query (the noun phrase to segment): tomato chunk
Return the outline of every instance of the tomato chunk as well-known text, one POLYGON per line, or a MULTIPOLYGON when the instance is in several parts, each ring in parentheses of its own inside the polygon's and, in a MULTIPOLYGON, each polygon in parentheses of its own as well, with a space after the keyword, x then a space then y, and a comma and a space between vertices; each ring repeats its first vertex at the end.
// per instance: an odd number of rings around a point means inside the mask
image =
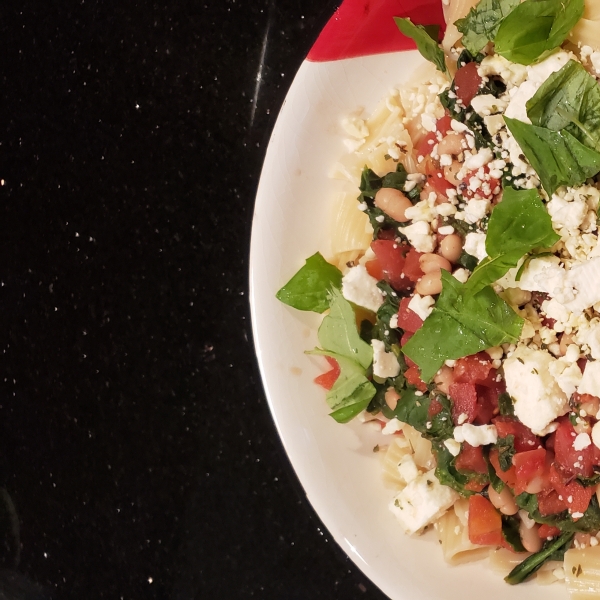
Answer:
POLYGON ((555 537, 561 534, 561 530, 557 527, 546 524, 541 524, 538 530, 538 534, 541 539, 547 539, 555 537))
POLYGON ((561 473, 557 470, 555 465, 550 466, 550 480, 555 490, 561 499, 565 502, 566 506, 572 515, 585 513, 589 505, 592 496, 595 491, 595 487, 585 487, 576 480, 565 482, 564 478, 561 473))
POLYGON ((404 273, 407 278, 415 284, 424 274, 421 268, 420 263, 420 259, 423 253, 419 252, 413 248, 411 248, 406 255, 406 260, 404 269, 404 273))
POLYGON ((477 70, 479 66, 474 62, 470 62, 457 70, 454 81, 455 87, 455 92, 457 96, 464 105, 466 107, 470 106, 472 99, 477 93, 482 83, 482 80, 477 70))
POLYGON ((330 370, 318 376, 313 381, 327 390, 331 389, 338 378, 340 373, 340 367, 338 362, 334 359, 327 356, 325 357, 331 368, 330 370))
POLYGON ((397 244, 394 240, 377 239, 371 243, 371 248, 375 254, 376 258, 366 263, 365 266, 370 275, 379 280, 386 280, 395 290, 409 290, 412 286, 412 282, 404 275, 405 261, 406 263, 405 255, 408 247, 397 244))
POLYGON ((410 296, 401 299, 398 314, 398 327, 402 329, 406 332, 413 333, 417 331, 423 324, 423 320, 412 310, 408 306, 411 300, 410 296))
MULTIPOLYGON (((546 452, 545 448, 538 448, 533 450, 517 453, 513 456, 512 462, 515 468, 516 483, 514 491, 517 495, 525 491, 529 491, 529 487, 534 481, 539 485, 545 485, 542 483, 546 468, 546 452)), ((541 490, 530 490, 535 494, 541 490)))
POLYGON ((404 375, 408 383, 415 386, 419 390, 423 392, 427 391, 427 386, 422 380, 420 375, 420 371, 417 365, 413 363, 409 367, 405 372, 404 375))
POLYGON ((560 420, 559 426, 555 433, 554 442, 554 448, 556 461, 561 466, 563 470, 571 475, 582 475, 589 478, 593 473, 593 465, 595 460, 594 445, 592 444, 585 448, 576 451, 573 445, 577 435, 568 417, 565 417, 560 420))
POLYGON ((502 481, 511 488, 515 489, 516 483, 516 469, 512 464, 507 471, 503 471, 500 465, 499 460, 499 453, 497 448, 491 448, 489 455, 489 459, 498 477, 502 481))
POLYGON ((487 474, 488 472, 487 464, 483 455, 483 450, 482 446, 474 447, 466 442, 464 442, 461 447, 461 451, 456 458, 455 466, 458 470, 462 470, 474 472, 482 474, 487 474))
POLYGON ((505 416, 498 416, 493 419, 493 422, 496 426, 499 438, 504 438, 510 435, 514 435, 514 444, 516 452, 522 452, 534 449, 541 445, 540 440, 532 431, 513 417, 505 416))
POLYGON ((449 396, 452 401, 452 416, 454 424, 457 425, 464 423, 472 423, 475 419, 477 412, 477 392, 474 384, 470 383, 452 383, 449 387, 449 396))
POLYGON ((547 516, 560 513, 567 509, 566 503, 554 489, 541 492, 537 495, 538 505, 538 510, 542 516, 547 516))
POLYGON ((468 528, 469 538, 472 544, 487 545, 503 545, 502 526, 502 520, 500 514, 488 499, 480 495, 474 495, 469 498, 468 528))
POLYGON ((487 380, 489 374, 492 367, 491 360, 487 353, 482 352, 476 354, 458 359, 455 364, 454 369, 455 381, 462 383, 466 383, 479 384, 487 380))

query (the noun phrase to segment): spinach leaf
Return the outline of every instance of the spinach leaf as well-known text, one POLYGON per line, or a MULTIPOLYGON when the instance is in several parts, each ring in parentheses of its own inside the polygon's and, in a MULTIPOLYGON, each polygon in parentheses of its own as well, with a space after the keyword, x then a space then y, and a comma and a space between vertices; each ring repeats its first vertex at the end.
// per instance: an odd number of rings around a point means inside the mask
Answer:
POLYGON ((384 281, 379 281, 376 286, 384 293, 384 302, 377 311, 375 324, 370 328, 368 342, 372 339, 377 339, 383 341, 386 347, 386 351, 390 351, 392 347, 398 345, 401 333, 390 326, 390 319, 398 314, 400 299, 398 295, 388 283, 384 281))
POLYGON ((574 60, 570 60, 561 69, 550 76, 527 103, 527 113, 533 125, 544 127, 555 131, 566 130, 583 144, 595 150, 600 150, 600 88, 595 78, 587 72, 583 66, 574 60))
POLYGON ((505 416, 514 416, 514 405, 512 399, 509 394, 505 392, 499 395, 498 400, 498 406, 500 415, 505 416))
POLYGON ((550 197, 560 185, 575 186, 580 185, 588 178, 594 176, 600 169, 600 153, 585 146, 566 130, 556 131, 524 123, 518 120, 505 117, 505 122, 529 161, 539 176, 545 190, 550 197))
POLYGON ((565 549, 570 545, 574 535, 573 533, 564 533, 556 539, 548 541, 543 545, 541 550, 530 556, 517 566, 505 577, 505 581, 510 584, 516 584, 521 583, 534 573, 548 560, 558 551, 565 549))
POLYGON ((336 359, 340 368, 340 374, 331 389, 327 392, 326 397, 327 404, 333 411, 330 415, 338 422, 346 422, 367 408, 376 391, 375 387, 367 378, 365 374, 366 370, 359 364, 353 360, 346 357, 327 350, 316 349, 306 354, 327 356, 336 359))
POLYGON ((341 291, 333 288, 331 292, 330 313, 324 317, 318 331, 318 338, 322 348, 327 351, 355 361, 365 369, 371 364, 373 355, 371 346, 361 339, 356 326, 355 314, 350 304, 342 295, 341 291))
POLYGON ((505 486, 504 482, 497 476, 494 466, 491 463, 489 459, 489 447, 483 449, 484 457, 486 461, 488 470, 488 475, 492 488, 498 493, 502 492, 505 486))
POLYGON ((305 264, 276 294, 277 299, 286 304, 300 310, 322 313, 329 307, 330 288, 341 288, 342 274, 338 268, 326 261, 319 252, 305 260, 305 264))
POLYGON ((455 22, 457 29, 463 34, 462 43, 472 54, 476 54, 482 50, 490 41, 494 41, 502 20, 520 3, 520 0, 481 0, 476 6, 471 9, 467 16, 455 22))
POLYGON ((415 41, 417 48, 424 58, 434 63, 439 70, 449 75, 445 60, 445 56, 443 51, 435 39, 434 40, 423 26, 413 24, 411 20, 406 18, 393 17, 397 26, 402 33, 415 41))
POLYGON ((548 53, 562 44, 571 30, 583 15, 584 7, 584 0, 525 0, 511 11, 501 23, 495 37, 495 48, 496 52, 512 62, 528 65, 543 57, 548 53))
POLYGON ((512 548, 514 552, 526 552, 526 550, 522 544, 519 531, 519 525, 521 521, 519 517, 504 515, 503 513, 502 518, 502 535, 504 539, 512 548))
POLYGON ((466 284, 462 284, 446 271, 442 271, 442 279, 443 289, 432 312, 421 327, 403 347, 403 352, 420 367, 423 380, 428 382, 435 374, 447 359, 457 359, 506 342, 517 343, 523 324, 523 319, 488 286, 473 295, 467 291, 466 284))
POLYGON ((498 280, 517 264, 522 257, 535 248, 548 248, 561 239, 554 231, 550 217, 535 189, 519 190, 509 188, 504 190, 502 201, 496 206, 489 219, 486 241, 486 251, 488 256, 479 263, 466 284, 470 293, 475 293, 484 287, 498 280))
POLYGON ((403 392, 393 415, 402 422, 410 425, 422 434, 426 439, 443 441, 453 436, 454 427, 452 419, 450 399, 440 393, 424 394, 411 387, 403 392), (434 399, 442 405, 441 411, 429 418, 429 406, 434 399))
POLYGON ((512 465, 512 459, 516 452, 514 445, 514 435, 510 434, 503 438, 499 438, 496 443, 496 446, 499 452, 498 457, 500 468, 505 472, 509 470, 512 465))
POLYGON ((435 440, 432 444, 432 449, 435 456, 437 465, 435 471, 435 475, 442 484, 452 488, 464 497, 468 497, 476 493, 464 487, 471 481, 469 476, 457 470, 455 466, 455 457, 449 451, 443 443, 435 440))
POLYGON ((595 474, 589 477, 585 477, 579 474, 576 478, 581 485, 585 487, 593 487, 597 486, 600 482, 600 473, 596 472, 595 474))

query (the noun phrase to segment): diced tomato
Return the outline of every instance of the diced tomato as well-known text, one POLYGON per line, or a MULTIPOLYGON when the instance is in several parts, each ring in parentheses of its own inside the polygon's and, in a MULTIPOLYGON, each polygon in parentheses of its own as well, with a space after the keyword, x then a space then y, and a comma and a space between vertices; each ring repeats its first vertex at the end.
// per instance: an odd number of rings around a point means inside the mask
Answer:
POLYGON ((406 255, 406 260, 404 268, 404 273, 407 278, 415 284, 424 274, 420 266, 420 259, 423 254, 417 251, 413 248, 411 248, 406 255))
POLYGON ((454 369, 455 381, 462 383, 467 383, 478 384, 487 379, 489 373, 492 368, 491 360, 488 354, 480 351, 480 353, 458 359, 455 364, 454 369))
POLYGON ((455 467, 459 470, 464 470, 484 474, 488 473, 487 463, 486 462, 483 455, 483 450, 482 446, 474 447, 466 442, 463 442, 460 452, 456 458, 455 463, 455 467))
POLYGON ((567 509, 565 501, 561 499, 556 491, 554 489, 541 492, 537 495, 538 505, 538 510, 542 516, 546 516, 560 513, 567 509))
MULTIPOLYGON (((415 386, 419 390, 423 392, 427 391, 427 386, 422 380, 420 374, 420 370, 416 364, 412 363, 409 367, 405 372, 404 375, 408 383, 415 386)), ((408 364, 408 357, 406 357, 407 361, 408 364)))
POLYGON ((468 528, 469 539, 473 544, 486 545, 503 545, 502 526, 502 520, 500 514, 488 499, 480 495, 472 495, 469 499, 468 528))
POLYGON ((464 488, 469 491, 476 492, 476 493, 480 492, 489 484, 488 480, 484 481, 480 481, 476 478, 477 479, 472 479, 468 481, 464 484, 464 488))
POLYGON ((583 357, 583 358, 578 359, 577 364, 579 367, 582 373, 584 373, 588 360, 587 362, 587 358, 583 357))
POLYGON ((454 81, 455 85, 455 91, 457 96, 466 107, 470 106, 472 99, 477 93, 482 83, 482 80, 477 70, 478 66, 476 62, 471 62, 457 70, 454 81))
POLYGON ((535 449, 541 445, 540 440, 531 430, 514 418, 509 416, 496 416, 493 420, 497 430, 499 438, 504 438, 510 435, 514 435, 514 444, 516 452, 522 452, 535 449))
POLYGON ((437 120, 436 125, 436 131, 442 135, 445 135, 449 132, 453 131, 451 126, 452 118, 450 115, 446 114, 441 118, 437 120))
POLYGON ((417 157, 426 157, 430 155, 434 146, 437 142, 437 136, 436 132, 429 132, 418 142, 416 150, 417 157))
POLYGON ((489 454, 489 458, 490 462, 494 468, 496 474, 505 484, 514 489, 516 482, 516 472, 515 468, 512 464, 507 471, 503 471, 500 465, 498 457, 499 453, 497 448, 492 448, 489 454))
POLYGON ((547 539, 555 537, 561 534, 561 530, 557 527, 546 524, 541 524, 538 530, 538 534, 541 539, 547 539))
POLYGON ((330 390, 339 376, 340 372, 340 367, 338 362, 334 359, 326 356, 325 357, 331 368, 330 370, 318 376, 313 381, 327 390, 330 390))
POLYGON ((376 258, 366 263, 365 266, 370 275, 379 280, 384 279, 396 290, 409 290, 412 286, 412 282, 404 275, 405 261, 406 263, 405 255, 407 251, 407 246, 398 245, 394 240, 384 240, 378 239, 371 242, 371 248, 375 254, 376 258))
POLYGON ((562 417, 559 422, 559 426, 555 433, 554 442, 554 449, 556 462, 560 465, 561 469, 572 477, 578 475, 589 477, 593 474, 594 454, 594 445, 590 444, 587 448, 576 450, 573 445, 577 435, 568 417, 562 417))
POLYGON ((443 195, 446 199, 448 196, 448 190, 456 190, 456 187, 451 183, 445 179, 443 171, 440 169, 430 168, 427 172, 427 181, 437 193, 443 195))
POLYGON ((538 488, 547 485, 549 481, 548 477, 544 482, 544 476, 547 471, 546 466, 546 450, 543 448, 538 448, 533 450, 517 453, 513 457, 512 462, 515 468, 516 481, 515 490, 516 495, 526 491, 530 493, 538 493, 541 489, 530 490, 529 487, 534 482, 538 488))
POLYGON ((472 423, 476 417, 477 407, 477 392, 474 384, 470 383, 452 383, 449 387, 449 396, 452 401, 452 416, 454 424, 457 425, 464 423, 472 423), (459 424, 460 415, 467 415, 461 418, 459 424))
POLYGON ((589 505, 591 498, 595 491, 595 487, 585 487, 574 479, 568 482, 566 482, 561 473, 557 469, 555 464, 550 467, 550 481, 555 490, 565 503, 571 513, 585 513, 589 505))
MULTIPOLYGON (((411 332, 406 331, 403 335, 400 341, 400 346, 403 347, 410 339, 414 334, 415 333, 411 332)), ((408 365, 415 364, 409 357, 405 356, 405 360, 407 364, 408 365)))
POLYGON ((431 418, 443 411, 443 406, 435 396, 431 400, 428 409, 428 418, 431 419, 431 418))
POLYGON ((412 310, 408 306, 411 300, 410 296, 401 299, 398 314, 398 327, 407 332, 414 333, 422 326, 423 320, 412 310))
POLYGON ((477 401, 475 418, 473 422, 478 425, 490 424, 492 419, 498 412, 498 395, 491 389, 480 385, 476 385, 477 401))

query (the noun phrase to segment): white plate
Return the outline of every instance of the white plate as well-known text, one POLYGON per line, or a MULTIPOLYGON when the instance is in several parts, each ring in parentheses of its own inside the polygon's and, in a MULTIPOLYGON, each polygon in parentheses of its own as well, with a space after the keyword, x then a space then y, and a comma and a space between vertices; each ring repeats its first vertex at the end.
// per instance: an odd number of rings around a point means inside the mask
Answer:
POLYGON ((269 144, 258 191, 253 223, 250 264, 251 304, 255 345, 267 398, 284 447, 312 505, 338 544, 374 583, 393 600, 433 599, 462 600, 472 593, 484 592, 487 599, 566 599, 566 591, 560 583, 545 588, 531 582, 511 587, 484 562, 454 568, 445 564, 434 533, 412 539, 404 535, 387 506, 393 494, 382 485, 378 457, 372 452, 375 441, 364 426, 354 423, 339 425, 330 418, 322 389, 313 383, 313 378, 323 371, 323 364, 303 353, 316 345, 316 330, 320 316, 297 311, 278 302, 274 296, 311 254, 328 248, 326 223, 331 202, 339 183, 326 177, 329 167, 345 152, 340 118, 362 106, 368 113, 393 86, 406 80, 423 59, 413 51, 321 63, 304 62, 297 74, 280 113, 269 144))

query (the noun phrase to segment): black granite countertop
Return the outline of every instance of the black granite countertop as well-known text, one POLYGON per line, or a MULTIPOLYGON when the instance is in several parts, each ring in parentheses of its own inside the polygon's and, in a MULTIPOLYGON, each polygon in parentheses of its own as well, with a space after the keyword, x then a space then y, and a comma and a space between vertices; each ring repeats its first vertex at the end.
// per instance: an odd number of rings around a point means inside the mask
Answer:
POLYGON ((282 450, 263 394, 254 357, 248 304, 248 254, 254 196, 270 131, 296 69, 336 5, 336 0, 163 0, 79 1, 6 0, 0 9, 0 89, 2 129, 0 136, 1 220, 0 305, 2 309, 0 419, 0 599, 66 599, 359 598, 380 599, 384 597, 343 554, 312 511, 282 450))

